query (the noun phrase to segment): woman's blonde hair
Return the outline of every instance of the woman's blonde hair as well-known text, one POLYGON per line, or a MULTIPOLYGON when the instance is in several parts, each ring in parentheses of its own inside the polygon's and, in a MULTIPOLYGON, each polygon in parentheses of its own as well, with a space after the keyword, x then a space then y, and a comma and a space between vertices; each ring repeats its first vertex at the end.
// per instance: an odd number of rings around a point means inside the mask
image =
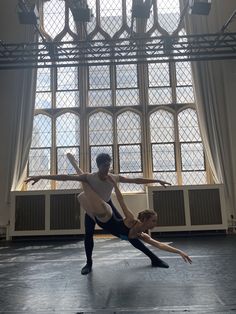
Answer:
POLYGON ((145 210, 144 210, 140 212, 139 213, 137 218, 141 221, 144 222, 142 221, 146 220, 155 215, 157 215, 157 213, 153 210, 147 209, 145 210))

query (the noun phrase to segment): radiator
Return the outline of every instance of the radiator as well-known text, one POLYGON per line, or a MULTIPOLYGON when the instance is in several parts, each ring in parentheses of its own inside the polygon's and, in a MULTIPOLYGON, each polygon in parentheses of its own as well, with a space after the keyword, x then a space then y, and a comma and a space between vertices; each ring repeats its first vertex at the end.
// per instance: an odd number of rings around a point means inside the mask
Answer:
POLYGON ((64 191, 38 191, 16 192, 12 192, 11 201, 11 211, 9 236, 55 235, 78 234, 83 234, 84 232, 83 214, 76 196, 80 192, 77 190, 66 190, 64 191))
POLYGON ((222 185, 200 185, 198 186, 175 186, 166 188, 154 186, 148 186, 147 191, 148 207, 155 210, 158 215, 158 227, 152 230, 155 232, 184 231, 222 230, 227 230, 227 217, 224 204, 223 189, 222 185))

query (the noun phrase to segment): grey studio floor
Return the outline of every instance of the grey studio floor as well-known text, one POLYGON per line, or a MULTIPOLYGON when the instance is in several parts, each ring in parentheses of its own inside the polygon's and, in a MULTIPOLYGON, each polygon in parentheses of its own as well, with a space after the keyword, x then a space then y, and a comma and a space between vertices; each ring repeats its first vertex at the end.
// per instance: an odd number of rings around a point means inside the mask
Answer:
POLYGON ((80 275, 80 270, 84 263, 84 254, 83 241, 78 239, 64 239, 32 241, 27 240, 14 242, 0 242, 0 313, 42 313, 46 314, 107 313, 143 313, 147 314, 160 313, 236 313, 236 235, 214 235, 216 236, 173 237, 160 239, 165 242, 173 241, 173 245, 180 248, 189 253, 193 260, 192 265, 187 264, 177 255, 154 249, 156 253, 170 265, 170 269, 152 268, 147 258, 128 243, 114 238, 95 238, 94 265, 92 273, 86 276, 80 275))

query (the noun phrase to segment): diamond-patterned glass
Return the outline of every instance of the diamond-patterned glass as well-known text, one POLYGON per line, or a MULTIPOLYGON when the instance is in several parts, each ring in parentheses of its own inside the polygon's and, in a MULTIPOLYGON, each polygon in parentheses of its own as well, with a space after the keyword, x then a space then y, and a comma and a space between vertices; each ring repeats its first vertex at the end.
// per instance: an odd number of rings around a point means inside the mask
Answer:
POLYGON ((109 89, 110 87, 110 67, 108 66, 90 66, 89 69, 89 88, 92 89, 109 89))
MULTIPOLYGON (((112 146, 91 146, 90 149, 90 171, 92 172, 96 172, 98 170, 96 162, 96 157, 101 153, 105 153, 110 155, 113 162, 113 153, 112 146)), ((110 170, 111 169, 113 168, 113 163, 111 162, 110 170)))
POLYGON ((112 94, 111 90, 90 90, 88 93, 88 103, 89 107, 102 107, 111 106, 112 104, 112 94))
POLYGON ((194 96, 193 87, 191 86, 187 87, 177 87, 176 90, 177 99, 177 103, 194 103, 194 96))
POLYGON ((176 69, 176 74, 177 86, 188 86, 192 85, 192 75, 191 66, 189 62, 177 62, 175 63, 176 69))
POLYGON ((56 92, 56 107, 59 108, 75 108, 79 107, 79 91, 59 91, 61 92, 56 92))
POLYGON ((72 13, 70 9, 69 11, 69 27, 71 31, 75 34, 77 34, 76 26, 72 13))
POLYGON ((149 87, 165 87, 170 86, 170 81, 169 64, 167 63, 152 63, 148 65, 149 79, 149 87))
POLYGON ((124 65, 117 65, 116 68, 116 80, 117 88, 128 88, 137 87, 137 65, 133 64, 126 64, 124 65))
MULTIPOLYGON (((120 189, 122 193, 140 193, 145 191, 145 189, 144 185, 140 184, 123 183, 119 183, 119 189, 120 189)), ((124 174, 121 175, 128 178, 143 178, 143 173, 126 173, 124 174)))
POLYGON ((178 115, 179 134, 179 138, 180 142, 190 142, 201 141, 201 137, 199 127, 196 110, 192 109, 189 108, 180 112, 178 115))
POLYGON ((43 23, 45 31, 53 38, 54 38, 63 30, 65 23, 65 2, 60 0, 51 0, 49 1, 44 1, 43 4, 43 23))
POLYGON ((131 172, 129 173, 136 172, 142 172, 142 168, 141 151, 141 145, 121 145, 123 146, 119 146, 119 173, 126 173, 131 172))
POLYGON ((117 133, 118 143, 121 144, 133 144, 140 143, 141 141, 141 120, 139 115, 133 112, 129 111, 126 111, 118 115, 117 120, 117 133))
POLYGON ((78 89, 78 67, 58 67, 57 70, 57 89, 60 90, 71 90, 78 89))
POLYGON ((150 115, 150 133, 151 143, 160 143, 173 142, 175 141, 174 126, 174 118, 173 114, 167 111, 163 110, 158 110, 150 115))
POLYGON ((194 185, 203 184, 207 184, 206 173, 205 171, 195 171, 193 172, 182 172, 182 179, 183 185, 194 185))
POLYGON ((175 172, 154 172, 153 174, 153 178, 158 180, 162 180, 170 183, 173 185, 177 185, 178 184, 177 179, 177 173, 175 172))
POLYGON ((80 144, 80 121, 79 117, 75 114, 71 113, 65 113, 57 118, 56 121, 56 145, 59 146, 79 146, 80 144))
POLYGON ((153 169, 154 173, 155 171, 162 172, 166 171, 168 172, 172 171, 176 171, 175 154, 174 148, 174 144, 152 144, 152 155, 153 169))
POLYGON ((158 21, 161 26, 169 33, 172 34, 175 29, 177 28, 180 16, 180 7, 179 0, 157 0, 158 14, 158 21))
POLYGON ((42 114, 37 114, 39 115, 35 115, 34 119, 33 128, 32 138, 31 147, 33 148, 37 148, 41 147, 41 148, 45 147, 50 147, 51 145, 51 118, 47 116, 42 114))
MULTIPOLYGON (((50 149, 31 149, 29 153, 29 161, 28 176, 41 175, 49 175, 50 173, 50 162, 51 164, 50 155, 50 149)), ((30 182, 28 185, 28 190, 36 190, 47 189, 51 189, 51 181, 49 180, 41 180, 34 185, 33 186, 30 182)))
POLYGON ((172 102, 172 93, 171 88, 149 88, 149 105, 162 105, 171 104, 172 102))
POLYGON ((89 144, 92 145, 109 145, 113 144, 113 120, 111 115, 103 112, 99 112, 94 114, 89 117, 89 144))
POLYGON ((35 99, 35 109, 47 109, 52 107, 51 98, 51 93, 49 92, 36 92, 35 99))
POLYGON ((106 31, 110 36, 112 36, 121 28, 122 22, 122 1, 120 0, 107 0, 105 1, 100 1, 100 3, 101 25, 102 29, 106 31))
POLYGON ((202 143, 182 143, 181 146, 182 169, 182 171, 201 171, 205 170, 205 163, 204 158, 203 147, 202 143))
POLYGON ((119 106, 134 106, 139 105, 139 93, 138 89, 120 89, 116 90, 116 105, 119 106))
POLYGON ((88 7, 91 9, 92 9, 93 16, 92 20, 88 23, 86 23, 87 31, 88 34, 92 32, 94 29, 96 25, 96 18, 97 14, 96 9, 96 0, 87 0, 88 7))
POLYGON ((38 68, 37 71, 37 82, 36 91, 50 91, 51 89, 51 69, 49 68, 38 68))
MULTIPOLYGON (((74 156, 78 163, 79 163, 79 147, 61 147, 57 148, 57 173, 60 174, 76 174, 75 170, 69 161, 66 155, 67 153, 71 153, 74 156)), ((80 189, 81 187, 81 183, 76 181, 57 181, 56 185, 57 189, 80 189)))

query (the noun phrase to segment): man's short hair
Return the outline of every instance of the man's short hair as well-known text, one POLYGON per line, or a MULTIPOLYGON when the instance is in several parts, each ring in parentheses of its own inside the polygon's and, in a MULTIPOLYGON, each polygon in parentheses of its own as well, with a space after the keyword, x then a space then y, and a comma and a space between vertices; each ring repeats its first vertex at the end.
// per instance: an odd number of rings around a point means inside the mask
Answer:
POLYGON ((112 160, 110 155, 106 153, 101 153, 99 154, 98 154, 96 158, 96 162, 98 167, 103 164, 107 162, 110 162, 111 164, 111 160, 112 160))

